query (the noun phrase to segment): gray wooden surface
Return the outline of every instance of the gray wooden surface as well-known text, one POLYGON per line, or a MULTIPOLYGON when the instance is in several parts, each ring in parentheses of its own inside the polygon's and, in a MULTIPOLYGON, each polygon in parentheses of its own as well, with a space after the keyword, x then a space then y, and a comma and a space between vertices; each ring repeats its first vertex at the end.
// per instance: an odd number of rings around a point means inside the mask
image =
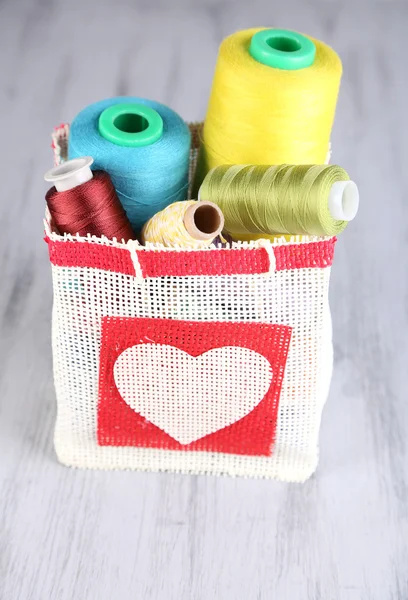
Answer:
POLYGON ((407 242, 407 43, 408 9, 406 3, 306 2, 162 0, 82 0, 0 0, 0 267, 0 600, 257 599, 369 600, 408 599, 408 553, 407 242), (344 75, 333 139, 335 161, 345 167, 360 185, 362 204, 358 219, 343 234, 338 243, 331 290, 336 362, 330 397, 324 413, 321 435, 321 460, 317 474, 303 486, 253 480, 114 472, 74 471, 58 465, 51 445, 55 412, 50 345, 51 279, 42 229, 45 185, 41 175, 51 164, 49 132, 54 125, 72 118, 82 107, 95 100, 118 94, 140 94, 169 104, 188 120, 203 118, 218 44, 228 32, 257 25, 281 26, 307 32, 332 44, 343 58, 344 75))

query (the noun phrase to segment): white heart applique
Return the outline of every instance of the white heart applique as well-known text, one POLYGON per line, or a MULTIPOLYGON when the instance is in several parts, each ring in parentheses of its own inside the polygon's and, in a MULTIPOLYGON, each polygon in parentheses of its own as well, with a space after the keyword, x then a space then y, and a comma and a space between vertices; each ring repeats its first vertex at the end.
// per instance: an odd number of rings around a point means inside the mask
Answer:
POLYGON ((188 444, 234 423, 249 414, 262 401, 270 386, 273 374, 270 363, 264 356, 247 348, 235 346, 227 346, 213 349, 195 357, 173 346, 161 344, 142 344, 128 348, 118 356, 114 366, 114 377, 117 388, 124 401, 135 411, 176 440, 181 444, 188 444))

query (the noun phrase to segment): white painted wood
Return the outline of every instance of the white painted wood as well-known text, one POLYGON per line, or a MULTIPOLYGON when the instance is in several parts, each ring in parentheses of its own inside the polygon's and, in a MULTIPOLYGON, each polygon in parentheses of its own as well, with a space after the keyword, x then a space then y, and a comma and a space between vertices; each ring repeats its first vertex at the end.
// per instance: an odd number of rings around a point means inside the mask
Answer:
POLYGON ((0 600, 223 599, 264 600, 383 600, 408 598, 408 531, 407 272, 407 81, 406 72, 408 8, 404 2, 367 3, 317 2, 220 1, 80 0, 1 0, 0 5, 0 128, 2 145, 0 219, 0 600), (334 46, 343 58, 345 72, 333 140, 335 160, 360 184, 361 212, 339 240, 333 274, 331 294, 336 362, 330 397, 322 422, 321 461, 317 474, 302 487, 265 481, 151 474, 74 471, 58 465, 51 445, 55 412, 50 345, 51 282, 42 230, 45 185, 42 175, 52 164, 48 133, 54 124, 71 119, 82 106, 110 95, 134 93, 168 103, 188 120, 203 118, 218 44, 223 36, 239 28, 265 24, 293 28, 321 38, 334 46))

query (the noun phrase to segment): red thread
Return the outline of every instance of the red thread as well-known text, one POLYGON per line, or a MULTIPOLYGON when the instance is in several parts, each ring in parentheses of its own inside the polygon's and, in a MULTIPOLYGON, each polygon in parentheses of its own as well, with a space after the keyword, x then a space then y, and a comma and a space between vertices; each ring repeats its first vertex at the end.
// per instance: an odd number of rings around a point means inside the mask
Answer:
POLYGON ((54 186, 46 193, 46 200, 52 217, 60 233, 78 234, 83 236, 88 234, 98 236, 103 235, 110 239, 115 238, 120 241, 134 239, 134 235, 129 221, 121 204, 108 174, 103 171, 94 171, 92 180, 66 191, 58 192, 54 186))

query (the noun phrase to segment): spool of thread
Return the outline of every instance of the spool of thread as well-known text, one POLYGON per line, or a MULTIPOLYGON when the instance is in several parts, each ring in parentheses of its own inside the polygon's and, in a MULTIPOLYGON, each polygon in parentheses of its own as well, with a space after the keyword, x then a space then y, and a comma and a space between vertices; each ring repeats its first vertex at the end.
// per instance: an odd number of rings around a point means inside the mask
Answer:
POLYGON ((322 164, 326 162, 342 70, 341 60, 333 50, 322 42, 291 31, 275 29, 248 29, 227 37, 220 46, 204 128, 193 190, 195 197, 206 174, 210 169, 223 164, 322 164))
POLYGON ((149 218, 173 202, 186 199, 188 188, 189 158, 191 138, 188 126, 175 112, 160 103, 136 97, 118 97, 98 102, 84 109, 76 116, 71 125, 68 152, 70 158, 89 154, 94 157, 94 168, 106 171, 110 176, 119 198, 126 212, 133 229, 138 232, 149 218))
POLYGON ((134 238, 133 231, 108 174, 102 171, 92 172, 90 167, 93 161, 91 157, 87 156, 65 162, 47 172, 44 179, 55 184, 47 193, 46 200, 51 216, 60 233, 78 234, 84 236, 88 234, 127 241, 134 238))
POLYGON ((143 229, 142 234, 142 240, 146 243, 158 243, 167 247, 202 248, 210 245, 221 232, 224 225, 224 218, 220 208, 211 202, 203 201, 199 202, 193 200, 174 203, 150 219, 143 229))
POLYGON ((208 173, 199 191, 199 199, 214 202, 222 211, 225 218, 225 230, 235 239, 254 239, 265 235, 282 234, 327 236, 339 234, 355 216, 358 210, 359 198, 358 187, 350 180, 346 170, 334 165, 291 165, 269 166, 242 165, 223 165, 215 168, 208 173))

